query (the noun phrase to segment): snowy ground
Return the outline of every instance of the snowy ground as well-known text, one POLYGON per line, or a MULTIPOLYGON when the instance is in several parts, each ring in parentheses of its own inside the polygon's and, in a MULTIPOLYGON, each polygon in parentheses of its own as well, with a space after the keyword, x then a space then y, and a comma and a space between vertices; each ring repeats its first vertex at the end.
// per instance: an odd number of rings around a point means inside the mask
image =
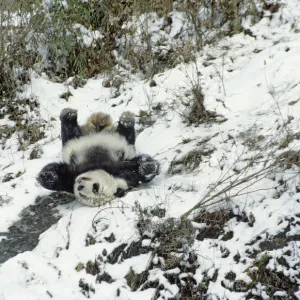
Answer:
MULTIPOLYGON (((134 291, 128 285, 125 277, 131 269, 138 274, 146 270, 151 259, 151 251, 113 263, 107 257, 117 247, 140 239, 137 223, 139 217, 136 202, 145 210, 158 206, 167 210, 164 219, 172 217, 178 218, 201 200, 211 185, 221 178, 239 172, 250 158, 260 154, 261 163, 255 163, 240 176, 246 176, 262 168, 264 162, 288 150, 299 150, 300 142, 295 134, 299 132, 300 108, 300 40, 299 25, 300 5, 295 1, 289 0, 286 7, 271 19, 267 18, 250 28, 255 38, 243 33, 223 40, 218 45, 207 46, 197 59, 197 64, 182 65, 153 77, 158 86, 150 87, 149 83, 133 78, 121 87, 120 96, 114 98, 114 89, 102 87, 103 78, 90 79, 83 88, 75 89, 67 84, 52 83, 44 76, 32 74, 31 84, 27 86, 24 96, 36 96, 40 104, 40 119, 46 122, 46 137, 38 142, 44 152, 40 159, 28 160, 32 148, 24 152, 17 151, 17 139, 15 135, 7 141, 5 151, 0 152, 1 182, 5 174, 22 172, 21 176, 1 184, 0 194, 5 201, 0 208, 0 232, 4 233, 18 218, 19 213, 27 206, 33 204, 37 196, 50 194, 37 184, 35 178, 40 169, 46 164, 60 159, 61 153, 59 114, 63 107, 73 107, 79 110, 79 122, 83 123, 93 111, 108 111, 116 121, 124 110, 132 110, 138 117, 141 110, 147 111, 161 102, 162 109, 153 126, 146 128, 139 134, 136 144, 138 151, 152 155, 161 162, 161 174, 149 184, 136 190, 100 209, 85 207, 75 202, 60 206, 62 217, 59 221, 40 236, 39 244, 34 250, 19 254, 2 264, 0 268, 0 299, 86 299, 88 295, 92 299, 152 299, 156 291, 155 287, 134 291), (183 121, 184 106, 179 102, 188 98, 187 93, 197 80, 198 73, 204 93, 206 107, 226 118, 227 122, 202 124, 197 127, 186 125, 183 121), (171 175, 168 170, 172 161, 199 147, 199 142, 211 138, 205 145, 204 149, 209 149, 209 155, 203 156, 198 168, 190 172, 171 175), (112 282, 96 283, 96 276, 81 270, 75 270, 79 263, 86 265, 89 260, 99 262, 101 275, 104 271, 111 276, 112 282), (289 134, 296 136, 285 148, 280 147, 289 134), (79 285, 80 279, 93 289, 84 293, 79 285), (73 94, 68 101, 58 97, 68 90, 73 94), (94 243, 86 247, 87 234, 93 235, 94 243), (93 228, 92 221, 95 216, 97 223, 93 228), (107 241, 113 232, 114 241, 107 241)), ((279 173, 268 174, 237 197, 233 197, 235 190, 227 192, 228 201, 221 208, 232 209, 236 215, 245 215, 248 221, 242 221, 237 217, 232 217, 224 224, 222 233, 214 238, 196 238, 190 248, 197 256, 197 269, 192 276, 199 285, 209 278, 206 293, 209 297, 197 299, 271 299, 264 284, 251 285, 253 295, 246 298, 252 280, 250 274, 264 255, 268 256, 266 267, 278 275, 282 273, 294 283, 299 285, 300 251, 300 201, 297 186, 300 182, 299 167, 295 165, 279 173), (263 248, 274 236, 278 239, 279 233, 285 233, 285 243, 263 248), (230 272, 235 274, 234 279, 227 279, 230 272), (223 238, 229 232, 232 238, 223 238)), ((167 280, 164 272, 175 273, 180 269, 164 271, 158 268, 149 270, 148 282, 158 281, 164 287, 156 299, 171 299, 179 292, 178 285, 167 280)), ((292 290, 281 286, 275 289, 278 299, 300 299, 300 289, 292 290)), ((196 235, 200 234, 204 224, 195 221, 196 235)), ((151 216, 151 223, 159 222, 159 217, 151 216)), ((151 243, 150 239, 143 238, 144 246, 151 243)), ((216 187, 215 191, 226 186, 227 182, 216 187)), ((214 205, 213 210, 220 209, 214 205)))

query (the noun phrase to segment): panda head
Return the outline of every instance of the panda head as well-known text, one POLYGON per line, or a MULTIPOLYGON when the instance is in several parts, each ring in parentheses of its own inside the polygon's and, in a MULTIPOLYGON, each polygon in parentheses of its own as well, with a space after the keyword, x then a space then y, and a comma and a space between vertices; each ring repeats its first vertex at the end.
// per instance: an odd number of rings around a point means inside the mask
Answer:
POLYGON ((106 172, 102 170, 97 170, 84 173, 78 176, 75 180, 74 193, 78 201, 84 205, 96 207, 104 205, 111 201, 115 198, 115 194, 119 188, 124 189, 124 190, 128 188, 126 182, 121 179, 115 178, 106 172))

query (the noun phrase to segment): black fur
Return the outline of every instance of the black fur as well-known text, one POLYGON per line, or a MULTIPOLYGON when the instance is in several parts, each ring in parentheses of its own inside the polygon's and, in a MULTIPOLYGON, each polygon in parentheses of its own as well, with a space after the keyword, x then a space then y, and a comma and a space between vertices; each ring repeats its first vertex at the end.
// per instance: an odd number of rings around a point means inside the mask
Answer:
POLYGON ((73 186, 74 186, 76 177, 86 172, 101 169, 112 175, 126 180, 129 186, 135 186, 139 183, 138 179, 137 172, 139 165, 136 161, 121 161, 117 162, 109 161, 100 161, 96 162, 75 165, 69 165, 65 163, 51 163, 45 166, 40 172, 37 179, 40 184, 45 188, 50 190, 61 191, 65 191, 73 194, 73 186))
MULTIPOLYGON (((80 164, 76 163, 76 157, 73 158, 71 164, 61 163, 52 163, 45 166, 40 172, 37 179, 40 184, 45 188, 50 190, 63 191, 73 193, 73 187, 77 176, 86 172, 101 169, 116 177, 124 179, 129 187, 135 187, 141 182, 143 183, 151 181, 158 173, 158 163, 148 155, 139 155, 129 161, 123 161, 122 153, 120 153, 119 161, 112 161, 109 156, 108 152, 99 145, 99 147, 92 147, 87 154, 87 162, 80 164)), ((70 109, 64 109, 61 113, 60 117, 61 121, 61 135, 63 147, 69 140, 82 137, 82 133, 77 122, 77 111, 70 109)), ((117 132, 125 138, 129 144, 134 145, 135 139, 134 121, 129 120, 120 119, 117 130, 117 132)), ((119 189, 116 194, 117 198, 123 196, 125 192, 119 189)))
POLYGON ((60 113, 61 127, 61 137, 63 147, 69 140, 76 138, 80 138, 82 135, 81 129, 77 122, 77 111, 72 109, 67 108, 67 109, 62 110, 61 115, 60 113))
POLYGON ((73 193, 73 188, 75 180, 75 174, 72 170, 72 168, 65 163, 51 163, 47 165, 40 171, 40 172, 37 179, 40 184, 45 188, 50 190, 61 191, 65 191, 71 193, 73 193))
POLYGON ((130 145, 134 145, 135 143, 136 136, 135 135, 135 131, 134 127, 127 127, 122 124, 119 122, 118 124, 117 131, 120 135, 124 136, 127 141, 130 145))
POLYGON ((130 145, 134 145, 135 143, 136 136, 134 126, 135 125, 134 114, 133 114, 129 112, 125 112, 125 113, 121 115, 121 117, 118 123, 117 131, 121 136, 125 137, 125 138, 130 145))

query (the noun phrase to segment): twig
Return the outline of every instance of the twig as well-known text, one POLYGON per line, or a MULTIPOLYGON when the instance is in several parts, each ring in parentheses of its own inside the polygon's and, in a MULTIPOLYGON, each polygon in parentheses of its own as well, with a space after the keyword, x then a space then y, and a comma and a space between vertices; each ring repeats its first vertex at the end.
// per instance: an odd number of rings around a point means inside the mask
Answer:
MULTIPOLYGON (((230 191, 255 178, 258 178, 254 183, 250 183, 248 186, 243 188, 230 197, 238 197, 240 192, 245 190, 248 187, 259 181, 264 178, 268 173, 272 171, 275 166, 275 162, 268 165, 270 166, 264 168, 245 177, 239 179, 240 175, 232 182, 230 180, 235 174, 229 176, 218 182, 214 186, 216 187, 220 185, 225 182, 229 182, 226 187, 224 187, 221 191, 217 192, 211 196, 207 198, 208 193, 204 196, 202 200, 189 210, 180 217, 183 218, 187 218, 191 213, 197 209, 202 208, 222 202, 228 199, 228 197, 223 198, 213 201, 213 200, 217 198, 223 194, 225 194, 230 191)), ((251 165, 249 164, 242 169, 246 170, 251 165)))
POLYGON ((53 295, 47 290, 46 293, 50 296, 48 297, 53 298, 53 295))
POLYGON ((67 234, 67 241, 66 248, 68 251, 70 244, 70 229, 72 217, 73 210, 70 215, 68 223, 66 228, 67 234))

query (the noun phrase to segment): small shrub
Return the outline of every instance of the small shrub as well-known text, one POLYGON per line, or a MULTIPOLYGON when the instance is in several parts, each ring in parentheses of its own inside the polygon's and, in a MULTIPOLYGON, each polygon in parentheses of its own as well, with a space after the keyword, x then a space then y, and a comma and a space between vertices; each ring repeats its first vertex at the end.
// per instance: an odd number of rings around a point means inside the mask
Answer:
POLYGON ((93 275, 98 275, 96 274, 100 273, 100 266, 98 261, 96 259, 94 262, 90 261, 89 260, 86 264, 86 268, 85 266, 86 273, 93 275))
POLYGON ((205 123, 210 121, 216 119, 217 115, 215 112, 210 111, 205 108, 204 101, 204 94, 203 94, 201 86, 198 84, 193 84, 193 86, 191 90, 192 98, 192 102, 190 106, 190 111, 188 115, 187 116, 187 120, 189 124, 194 124, 205 123))
MULTIPOLYGON (((1 18, 0 62, 5 61, 5 68, 0 65, 6 79, 5 87, 0 88, 0 96, 2 91, 13 92, 13 77, 9 73, 13 66, 21 66, 26 69, 38 66, 38 70, 45 70, 51 78, 57 77, 63 81, 72 76, 79 75, 83 77, 90 77, 100 73, 111 74, 116 65, 135 73, 139 72, 145 78, 152 78, 154 74, 172 67, 181 62, 188 62, 194 59, 194 52, 200 50, 204 44, 223 35, 239 33, 242 29, 242 19, 252 15, 256 21, 263 16, 258 11, 254 0, 248 0, 241 4, 238 0, 222 1, 212 1, 211 5, 204 1, 184 1, 158 0, 146 2, 142 0, 132 1, 106 0, 100 1, 62 0, 46 1, 27 1, 10 3, 3 7, 4 13, 1 18), (181 15, 186 21, 174 38, 176 42, 169 46, 170 42, 168 38, 173 22, 173 17, 170 13, 174 11, 181 15), (159 33, 153 29, 152 22, 159 20, 159 33), (20 21, 17 27, 13 22, 17 16, 20 21), (211 32, 212 39, 203 38, 208 36, 207 31, 211 32)), ((264 4, 264 8, 274 13, 279 9, 278 5, 271 6, 264 4)))
POLYGON ((139 274, 135 273, 133 269, 131 267, 130 270, 125 277, 126 281, 127 281, 127 285, 134 291, 136 291, 140 286, 146 282, 148 276, 148 272, 146 271, 143 272, 139 274))
POLYGON ((95 295, 95 290, 93 286, 88 284, 89 283, 86 283, 84 279, 80 279, 79 284, 78 284, 81 289, 81 292, 85 297, 90 298, 90 292, 94 293, 95 295))
POLYGON ((78 263, 78 264, 75 268, 76 271, 79 272, 84 269, 84 264, 82 263, 78 263))
POLYGON ((98 274, 96 278, 96 283, 101 283, 103 281, 109 283, 115 282, 114 281, 110 275, 108 273, 104 272, 102 275, 98 274))

